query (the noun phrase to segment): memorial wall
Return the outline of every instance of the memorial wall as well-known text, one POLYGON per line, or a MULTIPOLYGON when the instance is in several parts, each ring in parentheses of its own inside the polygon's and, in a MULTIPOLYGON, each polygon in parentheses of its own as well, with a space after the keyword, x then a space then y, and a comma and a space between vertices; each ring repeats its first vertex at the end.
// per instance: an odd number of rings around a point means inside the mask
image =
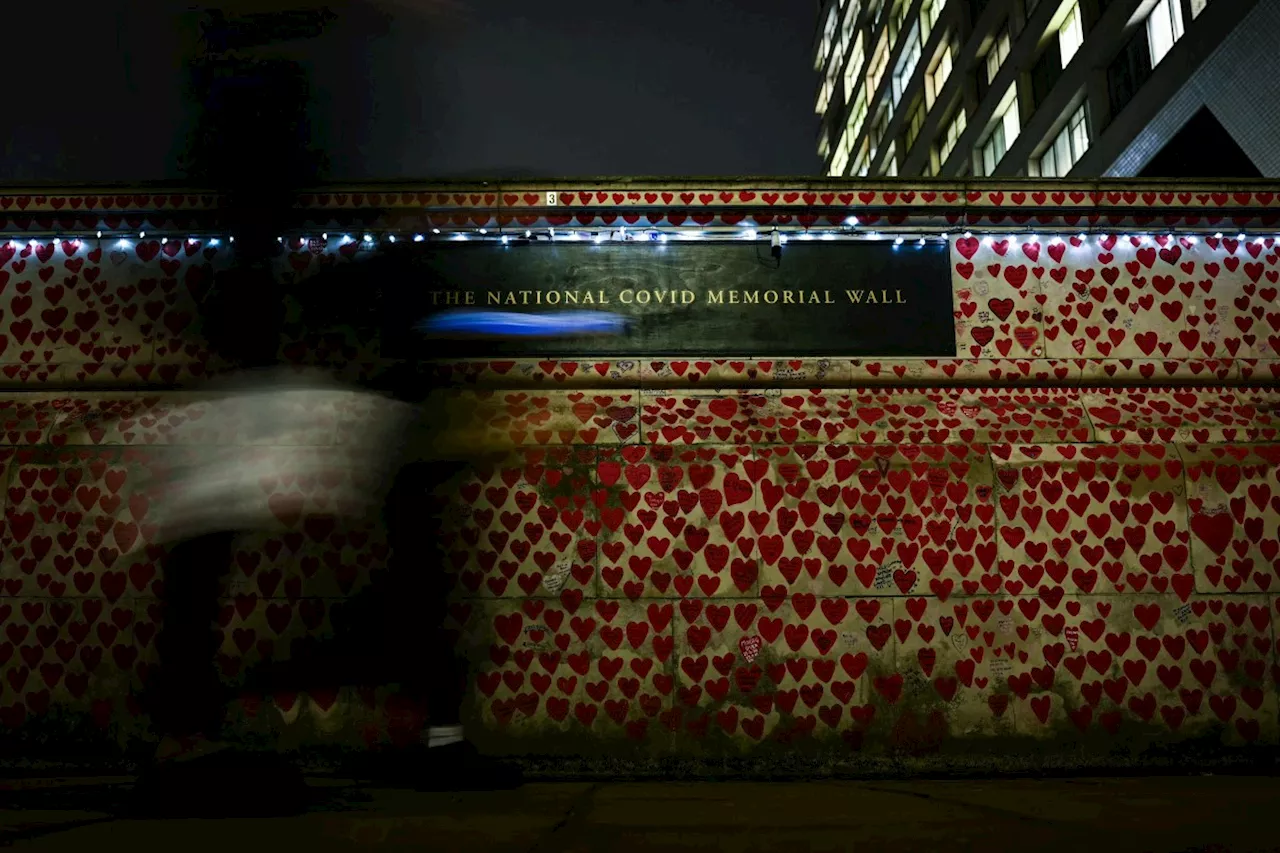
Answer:
MULTIPOLYGON (((1227 763, 1273 756, 1280 729, 1280 299, 1280 187, 1259 185, 802 183, 764 180, 338 188, 301 197, 275 262, 287 306, 281 358, 360 383, 407 359, 444 386, 451 421, 493 452, 449 496, 447 569, 458 576, 450 624, 474 671, 467 716, 478 744, 497 752, 562 757, 558 766, 673 760, 789 766, 804 758, 853 769, 1227 763), (609 311, 627 320, 625 335, 533 341, 424 339, 412 325, 442 310, 609 311), (323 292, 328 321, 308 306, 323 292)), ((201 341, 201 302, 235 250, 212 194, 133 189, 0 194, 0 405, 4 522, 0 535, 0 758, 13 763, 69 751, 112 756, 147 742, 150 725, 136 698, 153 671, 165 549, 156 543, 154 475, 206 452, 259 453, 247 425, 204 426, 201 380, 223 369, 201 341)), ((362 472, 335 467, 334 477, 262 477, 261 498, 275 528, 244 536, 224 594, 219 670, 241 697, 227 712, 233 731, 326 756, 416 740, 425 712, 398 699, 395 684, 266 684, 262 664, 323 655, 369 617, 360 600, 386 559, 385 536, 376 524, 342 519, 330 497, 362 472)), ((309 417, 284 454, 332 461, 358 446, 378 405, 350 400, 309 417)))

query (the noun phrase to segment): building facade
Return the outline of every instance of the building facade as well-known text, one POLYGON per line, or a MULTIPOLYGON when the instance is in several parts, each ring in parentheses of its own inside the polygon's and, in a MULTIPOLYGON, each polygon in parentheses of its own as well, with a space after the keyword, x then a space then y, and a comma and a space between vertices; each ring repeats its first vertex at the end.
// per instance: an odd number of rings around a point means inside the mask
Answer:
POLYGON ((1280 174, 1280 111, 1267 107, 1280 89, 1280 64, 1271 35, 1280 27, 1280 1, 1261 0, 820 0, 814 59, 819 78, 816 107, 822 123, 816 144, 830 176, 1038 177, 1211 175, 1249 177, 1280 174))

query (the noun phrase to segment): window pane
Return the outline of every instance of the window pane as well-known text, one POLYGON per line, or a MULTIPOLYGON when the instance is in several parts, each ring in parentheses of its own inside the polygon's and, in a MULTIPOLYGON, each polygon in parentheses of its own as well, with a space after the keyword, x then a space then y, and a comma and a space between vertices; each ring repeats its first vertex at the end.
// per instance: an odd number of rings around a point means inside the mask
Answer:
POLYGON ((1073 161, 1079 160, 1087 151, 1089 147, 1089 140, 1086 127, 1082 121, 1080 124, 1072 128, 1072 137, 1071 141, 1072 157, 1073 161))
POLYGON ((1060 177, 1056 168, 1054 149, 1051 147, 1042 157, 1040 163, 1040 171, 1041 177, 1050 178, 1060 177))
POLYGON ((1081 13, 1078 2, 1073 4, 1059 30, 1059 43, 1062 68, 1066 69, 1083 41, 1083 33, 1081 13))
POLYGON ((936 168, 940 169, 941 163, 945 161, 953 149, 964 129, 967 117, 962 108, 948 124, 944 139, 939 148, 940 160, 936 168))
POLYGON ((850 98, 857 87, 857 81, 864 62, 863 34, 860 30, 855 40, 853 49, 845 69, 844 78, 845 97, 846 101, 850 98))
POLYGON ((837 22, 837 7, 833 4, 829 10, 823 29, 823 35, 815 61, 815 70, 820 70, 826 62, 831 53, 837 22))
POLYGON ((987 83, 993 82, 1010 50, 1010 38, 1006 27, 1000 32, 988 53, 986 59, 987 83))
POLYGON ((856 21, 861 10, 861 4, 860 0, 855 0, 847 5, 843 20, 842 28, 847 37, 851 36, 856 21))
POLYGON ((1071 154, 1069 138, 1065 130, 1055 141, 1053 148, 1054 158, 1061 170, 1061 174, 1065 174, 1074 163, 1074 159, 1071 154))
POLYGON ((922 101, 912 113, 906 136, 906 146, 908 150, 913 146, 917 138, 925 120, 927 112, 925 104, 922 101))
POLYGON ((950 74, 952 69, 951 52, 950 46, 946 46, 934 69, 930 74, 927 81, 926 92, 928 102, 930 106, 937 97, 950 74))
POLYGON ((1011 85, 1003 100, 1000 115, 1000 127, 1003 132, 1003 141, 1006 146, 1014 143, 1020 131, 1020 120, 1016 87, 1016 83, 1011 85))
POLYGON ((848 132, 855 135, 859 132, 867 114, 867 107, 865 95, 859 93, 858 99, 852 112, 847 125, 848 132))
POLYGON ((869 100, 873 98, 883 77, 888 60, 888 49, 887 38, 882 37, 869 64, 868 72, 866 78, 866 95, 869 100))
POLYGON ((921 55, 921 47, 918 27, 913 26, 895 71, 893 79, 893 99, 896 104, 912 77, 921 55))
POLYGON ((843 176, 848 162, 848 157, 847 153, 841 152, 837 152, 832 162, 829 172, 830 176, 835 177, 843 176))
POLYGON ((1147 32, 1150 49, 1152 67, 1156 66, 1172 47, 1176 38, 1173 19, 1170 6, 1172 2, 1180 2, 1180 0, 1160 0, 1149 15, 1147 21, 1147 32))
POLYGON ((1088 149, 1089 141, 1086 120, 1086 108, 1083 104, 1073 116, 1065 133, 1069 135, 1071 158, 1073 163, 1078 161, 1088 149))
POLYGON ((1011 144, 1015 141, 1020 131, 1020 121, 1018 112, 1016 99, 1003 116, 1001 128, 1006 145, 1011 144))

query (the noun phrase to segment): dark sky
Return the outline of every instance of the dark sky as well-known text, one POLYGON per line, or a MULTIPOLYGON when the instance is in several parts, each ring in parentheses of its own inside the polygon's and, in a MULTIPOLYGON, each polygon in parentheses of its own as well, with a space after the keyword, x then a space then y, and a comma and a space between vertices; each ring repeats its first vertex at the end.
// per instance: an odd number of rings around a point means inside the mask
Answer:
MULTIPOLYGON (((370 14, 352 12, 340 26, 295 50, 312 75, 314 139, 329 154, 331 179, 342 180, 477 176, 814 175, 821 170, 816 154, 815 76, 810 67, 815 8, 808 0, 451 0, 456 9, 442 21, 401 17, 389 23, 370 14)), ((184 65, 194 40, 183 0, 59 0, 55 7, 24 3, 5 9, 6 42, 0 60, 12 89, 0 133, 0 182, 103 182, 182 179, 177 163, 194 108, 183 94, 184 65)))

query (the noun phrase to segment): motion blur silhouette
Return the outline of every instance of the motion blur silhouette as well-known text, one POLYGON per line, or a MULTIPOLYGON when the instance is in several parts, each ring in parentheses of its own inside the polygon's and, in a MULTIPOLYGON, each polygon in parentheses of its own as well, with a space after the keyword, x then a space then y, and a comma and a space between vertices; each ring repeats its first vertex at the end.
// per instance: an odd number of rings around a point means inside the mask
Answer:
MULTIPOLYGON (((278 40, 305 38, 354 14, 448 13, 450 3, 408 0, 330 5, 287 2, 227 2, 206 17, 203 54, 192 64, 191 97, 205 106, 187 151, 190 183, 216 190, 235 244, 231 266, 218 275, 200 311, 204 341, 228 369, 200 390, 198 430, 236 438, 225 446, 202 447, 148 484, 165 551, 158 672, 148 680, 143 702, 160 742, 135 789, 135 808, 144 815, 278 815, 306 808, 310 796, 300 770, 286 753, 244 749, 223 726, 231 693, 216 671, 218 640, 214 627, 240 536, 272 527, 272 517, 260 483, 265 478, 319 478, 344 485, 329 498, 337 522, 378 518, 387 532, 389 558, 344 624, 333 625, 344 637, 329 654, 321 650, 261 667, 254 682, 262 692, 389 682, 429 720, 420 743, 352 768, 359 775, 434 790, 511 788, 521 784, 520 770, 483 756, 469 744, 460 720, 468 673, 443 626, 453 575, 444 569, 441 496, 492 449, 477 443, 482 431, 453 417, 444 388, 434 387, 410 357, 363 387, 340 384, 321 371, 304 372, 280 364, 286 298, 273 268, 300 192, 323 183, 326 158, 314 148, 307 123, 308 81, 299 65, 262 49, 278 40), (352 408, 365 411, 359 445, 310 455, 293 452, 294 438, 326 427, 319 419, 352 408)), ((397 314, 395 299, 378 301, 388 287, 409 285, 386 269, 351 261, 306 280, 303 323, 336 324, 380 339, 436 339, 426 351, 445 356, 450 339, 615 334, 625 331, 625 322, 609 314, 530 315, 478 312, 417 319, 397 314)), ((404 260, 403 249, 389 253, 392 265, 404 260)))
MULTIPOLYGON (((469 746, 458 723, 465 675, 441 626, 449 593, 438 550, 439 511, 433 495, 483 450, 466 444, 470 430, 447 430, 413 364, 388 373, 376 388, 345 387, 318 373, 303 374, 277 365, 284 319, 284 295, 271 266, 300 191, 323 181, 326 159, 312 144, 307 118, 308 80, 299 64, 272 54, 271 43, 312 36, 349 15, 427 13, 449 5, 414 0, 336 4, 226 2, 203 18, 202 53, 191 63, 190 98, 203 106, 184 163, 191 184, 216 190, 234 246, 232 265, 217 277, 201 309, 203 339, 228 370, 201 392, 202 427, 235 431, 240 447, 206 448, 150 484, 166 550, 157 671, 148 681, 143 698, 160 743, 135 788, 134 811, 154 815, 281 814, 306 808, 309 793, 298 767, 283 753, 239 748, 221 731, 230 695, 215 667, 219 643, 214 628, 236 542, 242 533, 265 529, 270 521, 258 480, 268 473, 297 478, 353 467, 363 476, 330 478, 353 485, 333 500, 348 518, 381 513, 391 548, 370 619, 351 627, 364 657, 348 667, 399 681, 403 693, 429 709, 431 726, 422 744, 384 772, 423 787, 510 787, 520 783, 518 772, 484 759, 469 746), (312 430, 317 413, 362 402, 373 412, 361 446, 315 458, 289 452, 290 436, 312 430)), ((294 689, 331 685, 307 684, 320 667, 292 671, 294 689)), ((336 294, 321 282, 313 288, 321 301, 336 294)), ((338 313, 333 304, 313 308, 322 317, 338 313)), ((348 303, 342 313, 353 321, 360 313, 348 303)))

